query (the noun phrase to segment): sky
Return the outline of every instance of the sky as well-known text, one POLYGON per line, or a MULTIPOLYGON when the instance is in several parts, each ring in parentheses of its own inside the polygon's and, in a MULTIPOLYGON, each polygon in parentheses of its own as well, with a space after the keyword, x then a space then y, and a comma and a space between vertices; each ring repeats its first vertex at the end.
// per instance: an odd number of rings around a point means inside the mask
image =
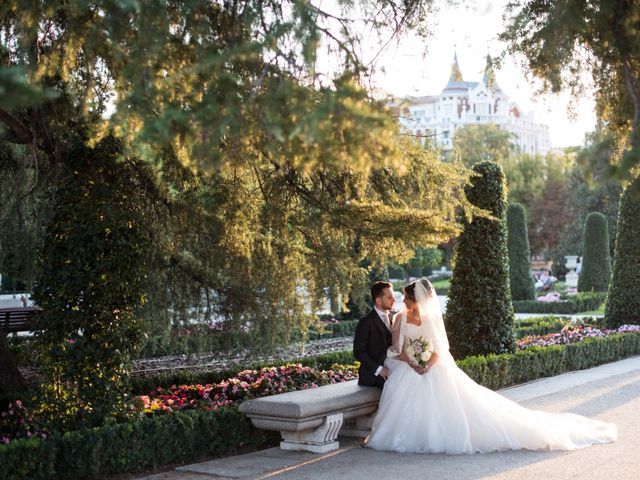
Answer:
MULTIPOLYGON (((448 5, 443 1, 437 0, 439 10, 433 21, 431 37, 425 42, 413 36, 403 38, 398 44, 393 42, 376 61, 377 71, 373 77, 373 86, 396 96, 440 94, 448 80, 455 51, 465 81, 481 81, 488 54, 498 56, 504 49, 504 45, 496 38, 503 29, 502 16, 507 0, 480 0, 462 1, 457 5, 448 5)), ((575 101, 573 107, 575 118, 570 118, 567 108, 571 101, 567 94, 555 95, 538 95, 534 84, 526 78, 522 69, 513 57, 507 57, 500 69, 496 71, 496 79, 502 90, 526 112, 533 111, 537 122, 547 124, 550 128, 551 143, 553 147, 583 145, 585 133, 592 131, 596 122, 593 95, 575 101)))

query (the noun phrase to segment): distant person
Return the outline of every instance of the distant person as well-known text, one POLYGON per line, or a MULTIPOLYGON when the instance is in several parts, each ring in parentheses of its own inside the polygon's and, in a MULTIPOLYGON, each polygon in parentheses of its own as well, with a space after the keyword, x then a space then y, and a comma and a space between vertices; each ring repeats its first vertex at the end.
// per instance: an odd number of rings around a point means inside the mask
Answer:
POLYGON ((25 308, 28 306, 28 302, 27 297, 23 294, 21 294, 20 297, 20 301, 22 305, 23 308, 25 308))
POLYGON ((551 289, 558 279, 554 276, 552 276, 548 270, 544 270, 536 282, 535 285, 536 290, 541 291, 546 291, 551 289))

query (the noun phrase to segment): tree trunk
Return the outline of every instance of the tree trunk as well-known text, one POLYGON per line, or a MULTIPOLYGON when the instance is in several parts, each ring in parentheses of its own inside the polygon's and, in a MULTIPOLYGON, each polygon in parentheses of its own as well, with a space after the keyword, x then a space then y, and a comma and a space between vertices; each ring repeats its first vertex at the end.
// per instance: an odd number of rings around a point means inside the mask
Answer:
POLYGON ((0 394, 16 393, 25 389, 25 382, 17 367, 17 365, 10 351, 9 346, 4 333, 0 333, 0 394))

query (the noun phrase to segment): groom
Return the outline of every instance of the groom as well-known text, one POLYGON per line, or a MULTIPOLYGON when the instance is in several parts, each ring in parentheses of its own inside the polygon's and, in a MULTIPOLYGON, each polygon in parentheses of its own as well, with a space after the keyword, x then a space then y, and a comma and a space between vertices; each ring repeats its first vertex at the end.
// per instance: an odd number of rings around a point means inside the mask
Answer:
POLYGON ((395 302, 392 283, 379 281, 371 287, 371 292, 374 308, 364 317, 360 320, 356 328, 353 350, 355 358, 360 362, 358 385, 382 387, 389 374, 389 369, 383 366, 388 348, 392 343, 391 326, 391 316, 390 312, 395 302))

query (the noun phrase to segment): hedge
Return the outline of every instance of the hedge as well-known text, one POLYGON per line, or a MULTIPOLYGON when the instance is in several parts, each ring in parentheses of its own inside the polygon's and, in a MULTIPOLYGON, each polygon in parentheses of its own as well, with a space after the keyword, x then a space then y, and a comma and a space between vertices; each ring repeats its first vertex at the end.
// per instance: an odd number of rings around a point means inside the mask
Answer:
POLYGON ((527 226, 527 219, 524 207, 518 203, 512 203, 508 205, 507 214, 509 271, 511 294, 514 300, 535 300, 535 292, 534 281, 531 272, 531 260, 530 249, 527 226))
POLYGON ((520 339, 529 336, 545 335, 549 333, 558 333, 562 328, 568 324, 568 320, 556 317, 536 317, 536 318, 516 320, 515 329, 516 338, 520 339))
POLYGON ((638 213, 640 206, 640 176, 636 176, 629 186, 625 189, 620 200, 617 225, 613 271, 609 288, 605 314, 606 323, 609 328, 615 328, 626 323, 640 324, 640 270, 639 266, 640 252, 640 221, 638 221, 638 213))
POLYGON ((598 291, 603 292, 607 292, 612 271, 611 260, 609 250, 609 231, 606 216, 598 212, 591 212, 587 216, 583 231, 582 262, 582 267, 577 286, 579 292, 598 291))
POLYGON ((128 472, 133 472, 177 462, 192 462, 209 455, 228 453, 242 446, 259 446, 265 443, 267 436, 252 426, 249 420, 234 407, 228 407, 212 412, 194 411, 176 412, 169 415, 145 418, 138 421, 101 427, 84 429, 51 436, 46 439, 20 439, 0 447, 0 477, 4 480, 39 479, 98 478, 128 472))
POLYGON ((585 292, 569 297, 566 301, 554 302, 526 301, 514 301, 513 305, 516 313, 535 313, 558 314, 571 314, 598 309, 602 303, 606 300, 606 292, 585 292))
POLYGON ((472 169, 479 175, 472 176, 464 190, 468 200, 474 205, 490 212, 494 218, 475 216, 470 220, 460 213, 460 221, 463 229, 455 248, 454 266, 449 289, 449 299, 444 317, 452 354, 461 358, 471 355, 499 354, 515 351, 514 318, 510 287, 505 215, 507 190, 504 172, 498 164, 493 162, 481 162, 473 165, 472 169))
POLYGON ((492 355, 468 357, 463 360, 457 362, 458 366, 477 382, 491 389, 497 389, 567 372, 589 368, 606 363, 616 361, 629 356, 640 354, 640 333, 626 333, 602 337, 590 338, 577 343, 545 347, 533 347, 511 354, 492 355))

